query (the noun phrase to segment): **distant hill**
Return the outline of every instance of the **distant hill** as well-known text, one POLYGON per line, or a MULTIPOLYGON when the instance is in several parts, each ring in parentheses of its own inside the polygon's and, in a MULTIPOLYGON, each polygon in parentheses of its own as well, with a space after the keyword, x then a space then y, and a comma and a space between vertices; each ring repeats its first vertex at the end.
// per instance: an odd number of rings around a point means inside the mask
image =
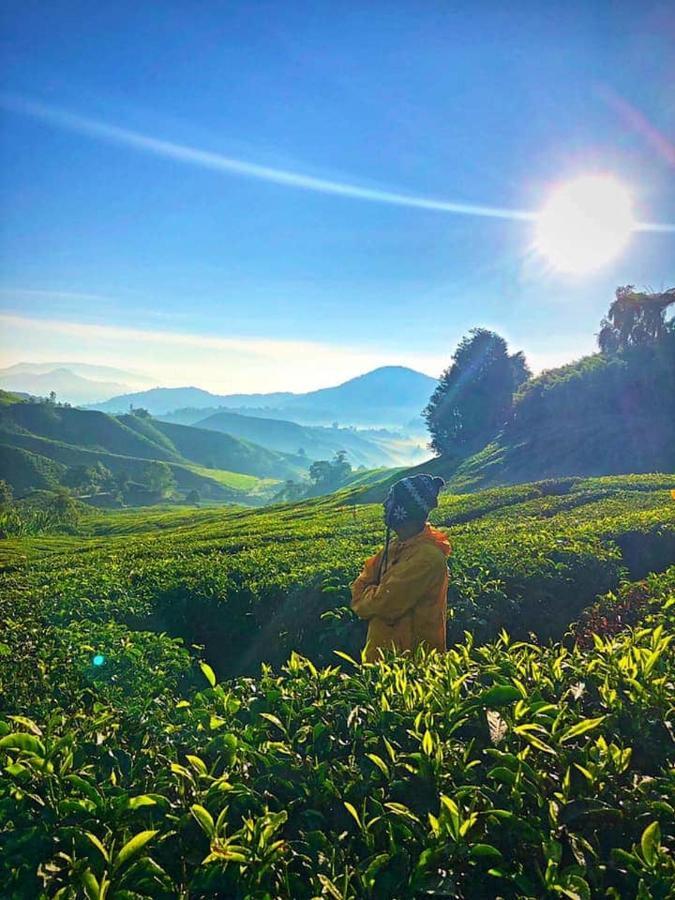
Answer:
MULTIPOLYGON (((671 333, 658 343, 632 347, 620 353, 610 355, 596 354, 560 368, 547 371, 527 382, 516 396, 512 416, 503 429, 483 450, 465 459, 435 458, 409 470, 406 474, 424 471, 446 478, 449 490, 460 491, 477 490, 492 486, 566 476, 585 476, 650 473, 675 473, 675 333, 671 333)), ((393 478, 389 476, 356 498, 360 503, 382 500, 393 478)))
POLYGON ((389 366, 379 368, 334 387, 298 394, 286 393, 215 395, 195 387, 177 388, 159 388, 115 397, 103 403, 94 405, 96 409, 111 413, 126 412, 131 406, 145 408, 154 415, 165 415, 175 410, 191 407, 196 409, 222 407, 252 416, 290 420, 304 424, 331 424, 336 421, 342 424, 369 426, 409 426, 412 420, 417 421, 436 384, 435 379, 405 367, 389 366))
POLYGON ((418 445, 403 442, 395 434, 370 431, 362 432, 350 429, 300 425, 289 421, 259 417, 246 416, 222 409, 194 423, 195 427, 223 432, 284 453, 297 454, 300 449, 309 460, 330 459, 340 450, 347 450, 349 462, 354 466, 378 467, 408 465, 420 457, 418 445))
POLYGON ((100 461, 114 473, 123 473, 138 481, 150 460, 166 462, 172 469, 180 490, 198 490, 201 496, 213 499, 246 501, 246 492, 235 487, 248 482, 234 475, 276 480, 301 477, 306 469, 306 461, 216 432, 159 422, 146 418, 130 415, 115 417, 96 411, 75 409, 46 402, 17 401, 4 392, 0 396, 0 477, 6 478, 19 492, 31 487, 44 487, 51 483, 68 467, 80 465, 89 466, 100 461))
POLYGON ((95 403, 129 389, 128 385, 123 383, 95 380, 79 375, 66 368, 56 368, 45 371, 28 371, 25 363, 0 370, 0 387, 9 391, 16 391, 40 397, 47 397, 53 391, 59 400, 78 405, 95 403))
POLYGON ((109 382, 118 382, 137 389, 151 386, 155 383, 153 379, 141 372, 122 369, 116 367, 71 361, 53 361, 43 363, 21 362, 0 370, 0 373, 15 375, 24 374, 45 374, 60 369, 67 369, 74 374, 91 380, 109 382))
POLYGON ((151 378, 141 373, 114 367, 73 362, 59 362, 33 363, 21 362, 0 370, 0 388, 40 397, 47 397, 53 391, 57 394, 57 401, 70 403, 74 405, 92 405, 116 395, 146 388, 154 383, 151 378))

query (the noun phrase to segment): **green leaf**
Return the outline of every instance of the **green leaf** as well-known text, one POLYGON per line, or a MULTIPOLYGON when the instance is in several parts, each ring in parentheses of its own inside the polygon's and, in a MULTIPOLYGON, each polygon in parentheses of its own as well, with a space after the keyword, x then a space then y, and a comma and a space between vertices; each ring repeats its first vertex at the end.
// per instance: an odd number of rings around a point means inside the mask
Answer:
POLYGON ((142 852, 145 847, 155 836, 159 832, 156 830, 145 830, 137 834, 124 844, 114 861, 113 868, 115 871, 125 865, 142 852))
POLYGON ((260 716, 271 722, 272 724, 276 725, 279 729, 285 733, 286 729, 281 721, 276 715, 266 712, 261 712, 260 716))
POLYGON ((589 885, 585 879, 578 875, 573 874, 566 878, 561 892, 571 900, 591 900, 591 893, 589 885))
POLYGON ((100 896, 100 885, 91 869, 86 869, 81 876, 82 883, 88 900, 99 900, 100 896))
POLYGON ((657 820, 646 827, 641 837, 641 847, 643 856, 645 860, 650 867, 654 866, 657 859, 661 840, 660 826, 657 820))
POLYGON ((471 846, 469 852, 470 858, 485 860, 490 863, 502 861, 502 854, 497 848, 491 845, 482 843, 478 843, 471 846))
POLYGON ((601 716, 596 718, 590 718, 584 719, 577 723, 565 732, 560 739, 560 743, 563 743, 573 738, 581 735, 595 728, 605 720, 606 716, 601 716))
POLYGON ((10 715, 8 718, 16 723, 24 726, 33 734, 39 737, 44 736, 41 730, 34 721, 24 716, 18 715, 10 715))
POLYGON ((325 891, 335 900, 343 900, 343 894, 331 880, 326 876, 322 874, 318 874, 318 878, 325 891))
POLYGON ((390 779, 389 769, 385 762, 377 755, 372 753, 368 753, 367 756, 378 768, 382 772, 386 779, 390 779))
POLYGON ((504 706, 521 699, 521 692, 516 686, 509 684, 495 685, 483 692, 475 698, 475 702, 486 707, 497 707, 504 706))
POLYGON ((389 862, 390 856, 386 853, 382 853, 375 857, 368 866, 364 874, 364 881, 367 887, 371 890, 375 887, 377 874, 380 869, 389 862))
POLYGON ((423 751, 427 756, 431 756, 433 749, 433 739, 429 731, 426 730, 422 740, 422 747, 423 751))
POLYGON ((200 668, 203 674, 209 683, 211 687, 215 687, 216 683, 216 679, 215 672, 209 664, 205 662, 200 662, 200 668))
POLYGON ((530 743, 533 747, 551 755, 556 755, 554 749, 534 735, 528 732, 520 732, 521 736, 530 743))
POLYGON ((152 797, 148 795, 140 795, 135 797, 129 798, 128 807, 131 810, 135 810, 139 808, 156 805, 157 801, 152 797))
POLYGON ((104 859, 107 864, 109 861, 109 854, 108 852, 98 837, 94 834, 88 831, 84 831, 84 835, 96 849, 100 852, 104 859))
POLYGON ((357 811, 353 805, 349 801, 344 801, 344 805, 347 810, 355 821, 359 829, 363 830, 360 818, 357 811))
POLYGON ((36 736, 22 732, 14 732, 0 739, 0 749, 14 749, 32 753, 41 756, 45 756, 45 748, 42 742, 36 736))
POLYGON ((195 755, 186 754, 186 758, 197 772, 202 775, 206 775, 208 771, 206 764, 204 763, 202 759, 195 755))
POLYGON ((211 838, 215 831, 215 826, 213 817, 204 807, 198 804, 191 805, 191 813, 207 836, 211 838))
POLYGON ((358 663, 350 656, 346 653, 342 651, 338 650, 334 650, 333 653, 337 656, 346 661, 357 668, 359 667, 359 663, 358 663))

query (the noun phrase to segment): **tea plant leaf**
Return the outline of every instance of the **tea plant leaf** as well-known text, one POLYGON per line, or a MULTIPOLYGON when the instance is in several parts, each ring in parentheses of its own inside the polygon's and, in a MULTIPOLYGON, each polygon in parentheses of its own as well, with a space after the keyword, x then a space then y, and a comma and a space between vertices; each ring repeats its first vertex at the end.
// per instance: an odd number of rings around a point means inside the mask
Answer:
POLYGON ((110 860, 109 853, 100 840, 96 835, 88 831, 83 831, 84 835, 97 850, 98 850, 107 864, 110 860))
POLYGON ((317 876, 322 886, 334 900, 344 900, 344 896, 333 882, 325 875, 319 873, 317 876))
POLYGON ((213 837, 215 830, 215 824, 213 818, 206 808, 198 804, 193 804, 190 810, 193 816, 209 838, 213 837))
POLYGON ((128 804, 129 810, 135 810, 144 807, 157 805, 157 800, 148 795, 140 795, 135 797, 129 798, 128 804))
POLYGON ((372 753, 368 753, 367 756, 377 767, 383 774, 387 780, 390 778, 389 768, 383 760, 377 755, 372 753))
POLYGON ((358 826, 359 830, 363 830, 363 827, 360 818, 356 809, 350 802, 344 800, 344 805, 347 810, 353 818, 358 826))
POLYGON ((100 900, 101 896, 101 887, 99 883, 91 869, 86 869, 82 874, 81 879, 84 890, 88 900, 100 900))
POLYGON ((502 853, 495 847, 491 845, 483 843, 477 843, 470 846, 469 854, 471 858, 484 860, 491 863, 496 862, 500 862, 503 858, 502 853))
POLYGON ((15 732, 0 739, 0 749, 7 749, 20 750, 40 756, 45 756, 45 748, 41 740, 33 735, 22 732, 15 732))
POLYGON ((564 743, 573 738, 582 735, 595 728, 603 722, 606 716, 599 716, 601 717, 583 719, 568 729, 560 738, 560 743, 564 743))
POLYGON ((475 698, 475 702, 486 707, 497 707, 509 705, 517 700, 521 699, 521 692, 516 686, 509 684, 502 684, 500 685, 495 685, 480 694, 475 698))
POLYGON ((201 775, 208 775, 208 769, 206 765, 202 759, 196 755, 186 754, 186 758, 190 763, 197 773, 201 775))
POLYGON ((356 662, 353 658, 346 653, 342 651, 338 650, 333 650, 333 653, 340 658, 345 660, 356 668, 358 668, 360 664, 356 662))
POLYGON ((113 864, 114 872, 124 866, 141 853, 147 844, 158 834, 158 830, 145 830, 137 834, 125 843, 115 858, 113 864))
POLYGON ((200 668, 204 676, 212 688, 214 688, 216 684, 216 676, 214 671, 210 665, 205 662, 200 662, 200 668))
POLYGON ((646 827, 642 834, 640 844, 643 856, 646 862, 650 867, 654 866, 657 859, 661 840, 661 834, 659 822, 655 821, 646 827))
POLYGON ((286 729, 280 719, 275 715, 271 713, 267 712, 261 712, 260 716, 273 724, 279 728, 282 732, 286 733, 286 729))
POLYGON ((25 727, 33 734, 39 737, 43 737, 43 732, 33 720, 27 717, 19 715, 11 715, 7 717, 12 721, 25 727))
POLYGON ((433 739, 430 732, 426 730, 422 740, 422 750, 427 756, 431 756, 433 749, 433 739))

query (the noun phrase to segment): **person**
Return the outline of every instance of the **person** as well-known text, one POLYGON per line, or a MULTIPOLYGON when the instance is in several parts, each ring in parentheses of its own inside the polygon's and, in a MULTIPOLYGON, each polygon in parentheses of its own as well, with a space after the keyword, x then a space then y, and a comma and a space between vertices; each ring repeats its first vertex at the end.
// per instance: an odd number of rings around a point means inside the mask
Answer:
POLYGON ((366 561, 362 572, 352 585, 352 610, 369 624, 364 659, 372 662, 381 656, 380 650, 392 649, 396 652, 412 650, 421 645, 440 651, 446 651, 446 627, 448 575, 447 558, 451 551, 451 546, 446 536, 427 522, 428 512, 438 505, 438 494, 444 483, 443 479, 426 474, 419 474, 401 479, 392 486, 384 502, 386 536, 384 549, 366 561), (391 529, 397 534, 390 544, 391 529))

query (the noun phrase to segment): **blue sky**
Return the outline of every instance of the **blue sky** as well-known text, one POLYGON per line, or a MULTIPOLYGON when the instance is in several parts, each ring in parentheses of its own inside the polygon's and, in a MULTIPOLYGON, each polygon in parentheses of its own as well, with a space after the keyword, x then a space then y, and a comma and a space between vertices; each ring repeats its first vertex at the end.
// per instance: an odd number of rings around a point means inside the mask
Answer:
POLYGON ((475 3, 393 2, 87 3, 11 1, 3 5, 0 265, 1 363, 73 359, 144 370, 163 384, 195 384, 217 390, 307 389, 327 385, 383 363, 405 363, 437 375, 462 335, 475 324, 493 327, 526 353, 535 369, 576 358, 593 349, 593 335, 617 285, 629 283, 660 289, 675 284, 675 232, 636 232, 616 260, 584 277, 555 271, 532 251, 533 221, 453 212, 457 204, 520 212, 540 210, 555 184, 589 173, 611 173, 630 189, 639 221, 675 223, 675 167, 675 13, 669 3, 475 3))

